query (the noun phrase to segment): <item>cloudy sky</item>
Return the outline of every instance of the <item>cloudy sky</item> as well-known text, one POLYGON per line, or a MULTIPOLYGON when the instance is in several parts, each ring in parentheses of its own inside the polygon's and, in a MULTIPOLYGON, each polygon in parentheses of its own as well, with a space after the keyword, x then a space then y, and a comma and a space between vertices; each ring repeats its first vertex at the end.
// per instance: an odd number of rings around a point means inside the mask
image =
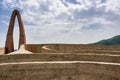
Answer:
MULTIPOLYGON (((27 43, 33 43, 37 44, 46 43, 62 43, 81 44, 92 43, 100 40, 105 39, 112 37, 116 35, 120 35, 120 0, 0 0, 0 47, 4 47, 5 43, 5 40, 8 27, 11 14, 14 9, 18 9, 20 11, 24 24, 27 39, 27 43)), ((16 46, 18 44, 18 40, 19 30, 17 20, 16 20, 14 32, 14 38, 16 46)))

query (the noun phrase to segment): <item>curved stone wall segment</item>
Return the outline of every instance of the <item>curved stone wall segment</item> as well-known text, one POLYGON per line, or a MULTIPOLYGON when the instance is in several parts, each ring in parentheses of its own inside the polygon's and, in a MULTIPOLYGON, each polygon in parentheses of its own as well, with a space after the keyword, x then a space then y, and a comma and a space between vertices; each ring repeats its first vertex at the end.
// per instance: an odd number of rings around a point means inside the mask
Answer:
POLYGON ((120 46, 104 46, 90 45, 84 44, 86 45, 79 44, 75 45, 77 44, 26 44, 26 50, 27 50, 33 53, 75 53, 73 54, 78 53, 84 53, 82 54, 86 53, 90 54, 88 53, 101 54, 112 54, 119 55, 120 53, 120 46))
POLYGON ((120 71, 120 67, 119 66, 120 64, 103 63, 99 62, 94 62, 78 61, 71 61, 53 62, 49 61, 51 62, 29 62, 13 63, 4 63, 0 64, 0 74, 1 80, 120 80, 120 74, 119 76, 120 71), (4 75, 3 73, 4 71, 4 75))
POLYGON ((24 27, 21 17, 20 12, 18 10, 14 10, 11 16, 10 23, 9 22, 9 27, 6 39, 5 48, 6 46, 6 53, 9 53, 14 51, 14 46, 13 37, 13 33, 14 27, 15 19, 17 16, 19 27, 20 32, 19 39, 19 46, 18 46, 20 49, 20 46, 26 44, 26 39, 24 27))

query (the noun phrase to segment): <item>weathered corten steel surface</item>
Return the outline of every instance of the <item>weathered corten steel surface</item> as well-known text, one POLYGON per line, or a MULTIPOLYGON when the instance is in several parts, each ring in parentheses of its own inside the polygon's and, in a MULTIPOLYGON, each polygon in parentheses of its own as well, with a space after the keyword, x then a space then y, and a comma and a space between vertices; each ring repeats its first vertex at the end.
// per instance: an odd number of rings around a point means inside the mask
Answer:
POLYGON ((18 10, 14 10, 12 14, 11 19, 9 25, 8 33, 7 34, 5 48, 6 46, 6 53, 9 53, 14 51, 14 47, 13 36, 13 32, 15 20, 16 16, 17 16, 19 27, 20 31, 19 44, 19 49, 20 47, 20 46, 26 44, 26 40, 24 28, 23 23, 21 17, 21 16, 18 10))

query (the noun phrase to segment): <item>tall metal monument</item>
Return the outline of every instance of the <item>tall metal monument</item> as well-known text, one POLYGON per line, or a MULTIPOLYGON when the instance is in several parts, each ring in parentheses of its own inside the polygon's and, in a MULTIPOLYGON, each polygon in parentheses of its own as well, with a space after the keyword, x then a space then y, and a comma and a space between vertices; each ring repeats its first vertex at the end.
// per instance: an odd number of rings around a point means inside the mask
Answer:
POLYGON ((19 33, 20 31, 19 40, 19 46, 18 46, 20 49, 20 46, 26 44, 26 39, 24 27, 21 17, 20 12, 18 10, 14 10, 11 16, 11 17, 9 25, 8 33, 7 34, 5 46, 6 50, 6 54, 14 51, 14 46, 13 37, 13 33, 14 27, 15 19, 17 16, 19 27, 19 33))

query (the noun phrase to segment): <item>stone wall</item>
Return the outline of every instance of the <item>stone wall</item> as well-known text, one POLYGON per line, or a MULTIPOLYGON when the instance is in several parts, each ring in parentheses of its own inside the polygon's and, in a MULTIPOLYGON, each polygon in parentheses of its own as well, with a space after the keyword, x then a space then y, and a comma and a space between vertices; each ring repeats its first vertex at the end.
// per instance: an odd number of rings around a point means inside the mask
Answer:
POLYGON ((5 48, 0 48, 0 55, 6 54, 5 53, 5 48))
POLYGON ((120 80, 120 53, 119 46, 102 46, 88 45, 84 45, 60 44, 35 44, 27 44, 26 47, 27 50, 33 52, 33 54, 12 54, 0 55, 0 80, 120 80))
POLYGON ((116 65, 102 64, 92 63, 88 63, 74 62, 70 61, 72 62, 55 63, 53 62, 49 63, 51 62, 42 63, 42 62, 35 64, 37 63, 29 64, 12 64, 8 66, 9 65, 1 65, 0 68, 0 80, 120 80, 120 66, 116 65))
POLYGON ((105 53, 116 54, 120 54, 119 51, 120 53, 120 46, 103 46, 91 45, 87 45, 75 44, 77 45, 73 44, 36 44, 38 45, 32 44, 27 44, 26 47, 27 50, 32 52, 35 53, 105 53))
POLYGON ((14 54, 10 55, 12 54, 8 55, 0 55, 0 63, 5 63, 20 62, 32 62, 36 61, 38 62, 53 61, 90 61, 105 62, 116 63, 120 63, 120 55, 117 56, 113 55, 108 55, 110 54, 106 55, 99 55, 88 53, 90 54, 75 53, 77 54, 73 53, 66 53, 68 54, 64 53, 59 54, 57 53, 50 53, 52 54, 47 53, 43 53, 39 54, 40 53, 37 53, 33 54, 14 54))

